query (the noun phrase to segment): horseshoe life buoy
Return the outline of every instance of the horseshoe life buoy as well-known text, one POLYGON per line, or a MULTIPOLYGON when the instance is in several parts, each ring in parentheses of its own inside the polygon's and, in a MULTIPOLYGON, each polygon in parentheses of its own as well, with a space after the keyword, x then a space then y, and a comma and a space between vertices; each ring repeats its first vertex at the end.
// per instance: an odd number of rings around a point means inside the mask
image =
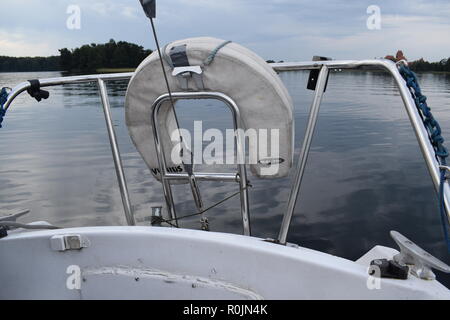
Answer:
MULTIPOLYGON (((277 74, 264 60, 251 51, 235 43, 225 43, 219 39, 203 37, 182 40, 171 43, 164 48, 163 56, 172 60, 165 63, 165 70, 172 92, 195 91, 212 91, 224 93, 235 101, 240 111, 244 130, 253 129, 257 131, 261 129, 268 130, 266 141, 249 141, 247 151, 257 155, 257 160, 249 164, 252 174, 260 178, 273 178, 286 176, 293 162, 294 136, 293 105, 290 95, 277 74), (171 73, 175 64, 185 64, 202 67, 201 83, 192 80, 188 81, 188 88, 171 73), (269 152, 269 156, 258 154, 258 146, 265 145, 269 151, 278 149, 276 156, 269 152), (278 131, 278 141, 272 142, 270 133, 273 129, 278 131), (278 166, 276 171, 263 169, 273 165, 278 166)), ((159 169, 151 119, 151 107, 156 99, 167 92, 157 51, 155 51, 140 64, 129 83, 125 100, 126 122, 133 142, 155 177, 160 180, 159 169)), ((184 172, 183 166, 172 161, 170 155, 175 143, 170 139, 170 135, 177 127, 170 102, 166 101, 161 107, 158 120, 162 144, 164 149, 167 166, 170 172, 184 172)))

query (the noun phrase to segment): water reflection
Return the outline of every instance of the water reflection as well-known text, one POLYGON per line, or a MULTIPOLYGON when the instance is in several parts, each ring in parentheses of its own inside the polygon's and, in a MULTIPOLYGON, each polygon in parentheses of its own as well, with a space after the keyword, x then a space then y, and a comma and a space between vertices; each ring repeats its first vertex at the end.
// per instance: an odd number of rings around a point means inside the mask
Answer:
MULTIPOLYGON (((448 263, 450 263, 443 240, 436 196, 408 119, 393 81, 386 74, 378 72, 344 72, 332 73, 322 107, 300 196, 290 231, 289 241, 355 260, 376 244, 395 246, 389 235, 389 230, 397 230, 448 263)), ((125 223, 96 84, 74 84, 50 89, 51 99, 37 103, 23 93, 9 110, 0 133, 0 209, 23 207, 31 208, 33 213, 23 220, 46 220, 61 226, 112 225, 125 223)), ((126 172, 131 199, 139 222, 146 225, 151 205, 163 203, 160 184, 154 180, 130 140, 124 121, 123 101, 127 85, 123 80, 108 84, 115 127, 126 172)), ((253 230, 254 235, 273 238, 277 236, 290 188, 292 172, 289 177, 268 181, 250 178, 253 186, 250 190, 253 230)), ((444 129, 444 136, 450 137, 450 75, 426 74, 419 77, 434 113, 444 129)), ((308 72, 280 73, 295 102, 296 140, 297 157, 313 92, 305 90, 308 72)), ((231 120, 225 108, 216 103, 209 102, 199 106, 187 105, 179 108, 184 128, 200 117, 205 120, 204 129, 210 127, 231 128, 231 120)), ((228 232, 242 232, 238 199, 233 199, 209 213, 212 230, 228 232)), ((207 206, 235 191, 235 186, 202 181, 201 189, 207 206)), ((2 73, 0 77, 0 85, 11 85, 28 79, 59 76, 59 73, 2 73)), ((183 185, 174 187, 179 213, 192 213, 195 209, 189 188, 183 185)), ((185 227, 198 227, 198 218, 190 218, 185 223, 185 227)), ((438 275, 449 286, 449 276, 438 275)))

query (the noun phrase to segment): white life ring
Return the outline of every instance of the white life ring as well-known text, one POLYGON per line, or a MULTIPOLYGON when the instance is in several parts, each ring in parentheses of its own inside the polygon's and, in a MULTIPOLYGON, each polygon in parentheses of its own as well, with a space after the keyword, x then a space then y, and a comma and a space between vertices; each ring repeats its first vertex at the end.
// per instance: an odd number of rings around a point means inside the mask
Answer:
MULTIPOLYGON (((234 100, 240 111, 244 130, 251 129, 264 129, 268 130, 267 146, 271 151, 270 130, 274 129, 278 130, 279 136, 278 146, 279 150, 277 158, 258 156, 256 163, 249 164, 252 173, 256 176, 262 178, 273 178, 287 176, 293 161, 294 137, 293 106, 292 100, 287 90, 276 73, 264 60, 251 51, 235 43, 229 43, 217 52, 212 63, 206 66, 202 65, 203 72, 202 76, 204 87, 202 91, 210 91, 221 92, 234 100), (278 170, 266 175, 264 168, 276 162, 278 170)), ((159 180, 159 167, 154 139, 150 109, 156 99, 167 92, 158 53, 155 51, 140 64, 129 83, 125 100, 126 122, 133 142, 155 177, 159 180)), ((175 41, 164 48, 165 54, 169 55, 172 48, 182 45, 186 45, 185 52, 191 66, 201 66, 214 49, 218 48, 224 41, 219 39, 204 37, 175 41)), ((161 140, 165 151, 167 166, 171 172, 183 172, 184 168, 171 160, 170 153, 175 143, 170 140, 170 133, 177 129, 170 102, 165 102, 161 107, 158 120, 161 128, 161 140)), ((172 76, 172 67, 165 62, 165 70, 172 92, 179 92, 187 91, 181 88, 178 79, 172 76)), ((257 152, 259 143, 254 143, 250 140, 248 146, 248 152, 257 152)), ((189 91, 201 91, 196 86, 194 80, 189 82, 189 91)))

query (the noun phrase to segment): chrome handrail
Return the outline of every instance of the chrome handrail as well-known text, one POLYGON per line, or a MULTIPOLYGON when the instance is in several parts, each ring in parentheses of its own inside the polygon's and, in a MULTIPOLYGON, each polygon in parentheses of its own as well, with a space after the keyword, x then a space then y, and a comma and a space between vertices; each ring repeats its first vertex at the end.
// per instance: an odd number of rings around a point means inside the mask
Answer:
POLYGON ((302 147, 300 153, 294 180, 295 181, 292 187, 289 197, 286 211, 284 215, 278 239, 279 243, 284 244, 286 243, 288 231, 292 218, 299 193, 304 173, 315 128, 322 99, 328 78, 329 70, 327 66, 322 66, 320 70, 316 85, 315 94, 311 107, 311 109, 302 147))
MULTIPOLYGON (((440 181, 440 174, 439 163, 437 160, 433 146, 429 138, 428 133, 424 125, 421 117, 405 81, 399 72, 396 64, 390 60, 380 59, 379 60, 343 61, 323 61, 276 63, 271 66, 277 71, 287 71, 304 70, 319 69, 325 66, 329 69, 351 69, 365 67, 377 67, 390 73, 394 79, 399 90, 410 121, 419 144, 420 149, 424 158, 429 172, 436 190, 439 193, 440 181)), ((288 217, 291 213, 286 210, 280 230, 279 241, 285 244, 285 237, 291 221, 288 217)), ((448 181, 444 184, 444 205, 449 223, 450 221, 450 187, 448 181)), ((299 192, 301 181, 301 175, 297 175, 293 185, 299 192)), ((306 129, 307 133, 311 128, 306 129)))
MULTIPOLYGON (((221 101, 226 104, 232 113, 233 123, 236 134, 235 136, 236 142, 238 170, 239 179, 225 180, 228 181, 234 181, 239 183, 241 202, 241 211, 243 226, 243 231, 244 235, 251 236, 251 231, 249 213, 248 185, 247 178, 246 167, 244 163, 245 155, 245 140, 243 136, 240 110, 236 103, 228 96, 219 92, 172 92, 171 95, 167 94, 162 95, 156 99, 151 108, 152 122, 153 132, 156 146, 158 161, 163 189, 164 194, 169 213, 172 219, 176 219, 174 204, 169 179, 167 179, 168 172, 164 155, 163 145, 160 139, 159 123, 158 118, 158 113, 163 103, 173 98, 174 100, 185 99, 213 99, 221 101)), ((217 178, 223 179, 225 177, 223 173, 217 177, 213 177, 210 173, 209 178, 214 181, 217 178)), ((172 174, 172 176, 183 177, 180 175, 172 174)), ((203 179, 209 180, 208 176, 203 179)), ((185 178, 189 179, 188 174, 185 178)))
MULTIPOLYGON (((106 81, 124 80, 128 80, 132 77, 134 73, 133 72, 129 73, 124 73, 102 74, 89 75, 71 76, 65 77, 49 78, 39 79, 40 86, 43 87, 54 86, 68 84, 81 83, 96 82, 100 79, 106 81)), ((26 90, 31 87, 30 82, 26 81, 19 84, 12 89, 8 96, 7 100, 4 105, 4 109, 7 110, 12 102, 18 95, 26 90)))
POLYGON ((124 171, 121 158, 116 136, 113 124, 112 119, 106 85, 103 79, 100 78, 97 80, 104 112, 105 120, 107 128, 113 158, 118 182, 124 209, 126 219, 128 225, 135 225, 135 221, 132 209, 130 200, 124 171))
MULTIPOLYGON (((126 180, 118 144, 113 125, 105 81, 120 80, 129 80, 134 73, 117 73, 115 74, 107 74, 89 75, 66 77, 39 79, 40 86, 43 87, 54 86, 67 84, 93 82, 97 82, 100 92, 100 96, 103 108, 107 130, 118 182, 126 220, 128 225, 135 225, 135 221, 133 212, 127 187, 126 180)), ((30 82, 23 82, 13 88, 8 97, 4 107, 7 110, 15 98, 21 93, 26 90, 31 86, 30 82)))
MULTIPOLYGON (((365 67, 376 67, 386 71, 391 74, 395 81, 398 88, 421 151, 436 190, 439 191, 440 181, 440 173, 439 164, 435 155, 434 149, 429 139, 427 131, 423 124, 422 119, 416 107, 410 92, 395 63, 389 60, 380 59, 378 60, 357 60, 294 62, 276 63, 270 64, 274 70, 279 72, 290 71, 320 69, 325 66, 329 69, 355 69, 365 67)), ((74 83, 92 82, 96 82, 100 79, 104 81, 117 80, 127 80, 131 78, 134 73, 118 73, 114 74, 105 74, 55 78, 43 79, 39 80, 41 87, 51 86, 74 83)), ((283 222, 281 226, 279 240, 285 240, 290 223, 293 211, 292 199, 287 210, 284 215, 283 222)), ((22 92, 30 87, 30 82, 23 82, 12 89, 4 106, 7 110, 15 98, 22 92)), ((449 222, 450 220, 450 187, 448 181, 444 186, 444 204, 449 222)), ((298 197, 301 181, 301 174, 297 173, 292 190, 297 191, 289 197, 293 199, 298 197)), ((168 174, 167 177, 171 179, 180 178, 174 174, 168 174)), ((118 144, 114 137, 110 136, 110 141, 114 144, 118 144)), ((230 180, 230 178, 219 174, 225 180, 230 180)), ((122 195, 128 191, 124 189, 120 190, 122 195)), ((115 163, 117 172, 117 167, 122 165, 115 163)), ((312 129, 310 126, 307 131, 312 129)))

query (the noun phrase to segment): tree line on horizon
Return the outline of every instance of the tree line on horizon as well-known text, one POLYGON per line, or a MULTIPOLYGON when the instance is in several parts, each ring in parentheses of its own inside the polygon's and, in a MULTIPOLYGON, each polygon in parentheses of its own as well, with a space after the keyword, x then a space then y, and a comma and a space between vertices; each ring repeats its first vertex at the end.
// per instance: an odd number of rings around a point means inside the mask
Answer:
POLYGON ((428 71, 439 72, 450 72, 450 57, 437 62, 430 62, 426 61, 422 58, 418 60, 409 63, 409 66, 413 71, 418 72, 424 72, 428 71))
POLYGON ((46 71, 65 71, 75 73, 91 73, 103 68, 136 68, 152 51, 135 44, 124 41, 116 41, 112 39, 109 42, 102 44, 91 43, 71 50, 66 48, 59 49, 60 55, 47 57, 16 57, 0 56, 0 72, 46 71))
POLYGON ((20 72, 47 71, 61 71, 60 62, 60 56, 40 57, 20 57, 0 56, 0 72, 20 72))
POLYGON ((60 66, 63 71, 76 72, 93 72, 101 68, 135 68, 153 51, 144 49, 143 47, 135 44, 124 41, 119 41, 117 42, 112 39, 110 41, 104 44, 97 44, 93 43, 89 45, 84 45, 78 48, 71 50, 64 48, 59 50, 60 54, 60 66))
MULTIPOLYGON (((0 72, 44 71, 65 71, 73 73, 93 73, 102 68, 112 69, 123 68, 136 68, 152 51, 136 44, 123 41, 116 41, 112 39, 108 42, 103 44, 90 43, 74 49, 63 48, 59 50, 60 56, 38 57, 18 57, 0 56, 0 72)), ((422 58, 418 60, 410 62, 409 65, 412 70, 418 72, 450 72, 450 57, 437 62, 428 62, 422 58)), ((275 62, 272 60, 267 60, 267 62, 275 62)))

